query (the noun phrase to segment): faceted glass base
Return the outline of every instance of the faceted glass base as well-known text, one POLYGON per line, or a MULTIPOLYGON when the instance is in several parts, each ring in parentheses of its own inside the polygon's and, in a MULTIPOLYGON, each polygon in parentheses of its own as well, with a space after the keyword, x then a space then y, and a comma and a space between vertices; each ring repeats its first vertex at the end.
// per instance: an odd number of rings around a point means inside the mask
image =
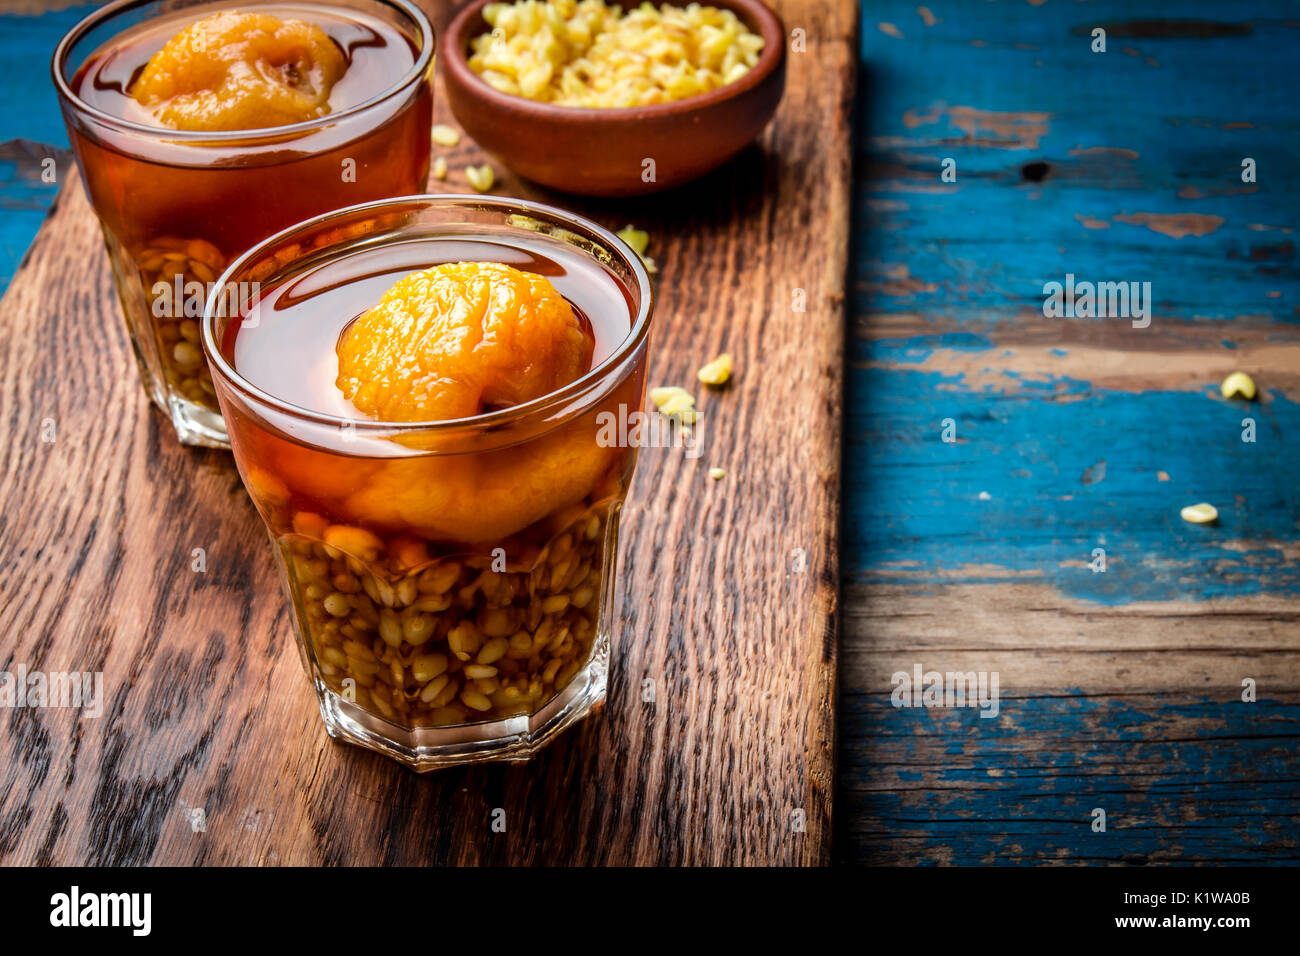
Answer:
POLYGON ((179 441, 186 445, 228 449, 230 445, 225 423, 221 414, 175 394, 168 397, 169 416, 176 430, 179 441))
POLYGON ((497 720, 456 725, 404 728, 365 711, 317 679, 313 681, 318 695, 322 716, 330 737, 381 753, 420 773, 443 767, 492 761, 524 762, 533 756, 556 736, 585 717, 600 710, 605 700, 609 643, 606 635, 598 636, 589 661, 553 699, 533 715, 521 715, 497 720))

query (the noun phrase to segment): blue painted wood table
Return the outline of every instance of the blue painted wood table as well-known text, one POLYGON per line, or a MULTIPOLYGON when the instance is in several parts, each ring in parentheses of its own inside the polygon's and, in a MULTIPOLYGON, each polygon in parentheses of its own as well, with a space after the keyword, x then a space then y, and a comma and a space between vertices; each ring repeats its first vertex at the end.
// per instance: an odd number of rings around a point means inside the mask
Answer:
POLYGON ((1300 23, 1294 4, 1250 2, 1052 2, 869 3, 862 12, 856 237, 846 412, 844 607, 838 856, 845 860, 906 864, 1295 862, 1300 794, 1300 297, 1293 232, 1300 217, 1294 72, 1300 59, 1300 23), (997 717, 969 707, 895 707, 893 675, 917 671, 998 675, 997 717), (1077 283, 1134 283, 1146 296, 1109 318, 1049 317, 1044 301, 1071 274, 1077 283), (1237 369, 1254 376, 1257 400, 1225 400, 1218 385, 1237 369), (1217 524, 1188 524, 1179 509, 1203 501, 1218 507, 1217 524))

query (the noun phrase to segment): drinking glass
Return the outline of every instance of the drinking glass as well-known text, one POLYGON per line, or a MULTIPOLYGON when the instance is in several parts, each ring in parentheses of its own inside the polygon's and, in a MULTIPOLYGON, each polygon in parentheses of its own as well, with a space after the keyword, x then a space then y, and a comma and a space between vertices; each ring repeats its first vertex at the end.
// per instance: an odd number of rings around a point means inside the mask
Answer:
MULTIPOLYGON (((87 196, 101 223, 117 291, 146 394, 169 416, 181 443, 228 448, 227 434, 200 346, 199 323, 211 284, 237 254, 293 223, 341 206, 422 191, 428 176, 431 146, 433 30, 424 14, 410 0, 335 0, 309 5, 253 0, 116 0, 83 19, 59 42, 51 69, 87 196), (375 94, 357 104, 309 121, 262 129, 225 131, 181 130, 138 122, 105 108, 106 87, 128 92, 136 71, 171 36, 198 19, 226 9, 306 19, 344 36, 355 83, 375 82, 375 94), (381 61, 374 44, 403 45, 410 64, 397 81, 370 75, 381 61)), ((125 96, 112 100, 128 112, 125 96)))
POLYGON ((297 638, 329 735, 385 754, 417 770, 484 760, 521 760, 603 703, 610 646, 619 517, 637 452, 621 423, 642 407, 652 299, 649 279, 639 257, 611 232, 567 212, 522 200, 458 196, 416 196, 355 206, 309 220, 261 243, 234 261, 215 286, 203 318, 203 341, 240 476, 268 529, 292 609, 297 638), (394 279, 439 263, 478 258, 545 274, 595 330, 596 351, 590 372, 533 401, 447 422, 374 421, 342 405, 323 410, 303 405, 299 378, 312 375, 332 389, 338 366, 333 351, 341 327, 374 304, 394 279), (222 306, 231 289, 256 280, 263 293, 240 312, 222 306))

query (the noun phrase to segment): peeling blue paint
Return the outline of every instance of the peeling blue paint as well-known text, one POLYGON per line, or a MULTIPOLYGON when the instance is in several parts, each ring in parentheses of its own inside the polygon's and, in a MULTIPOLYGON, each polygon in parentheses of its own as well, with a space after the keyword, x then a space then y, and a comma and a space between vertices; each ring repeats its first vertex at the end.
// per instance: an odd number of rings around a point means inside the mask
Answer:
POLYGON ((1057 862, 1167 862, 1274 865, 1293 864, 1300 847, 1300 836, 1291 822, 1295 813, 1294 744, 1300 733, 1300 705, 1265 699, 1245 705, 1225 690, 1222 700, 1162 694, 1135 704, 1116 697, 1003 697, 1000 719, 981 719, 974 709, 895 709, 885 694, 845 694, 845 721, 872 726, 877 743, 891 754, 890 762, 863 763, 863 775, 845 779, 837 812, 848 816, 848 840, 863 860, 885 853, 896 863, 903 845, 916 865, 1057 862), (1092 831, 1093 808, 1106 811, 1106 833, 1092 831))
MULTIPOLYGON (((911 594, 916 614, 947 584, 1037 583, 1055 589, 1062 607, 1300 594, 1300 415, 1293 368, 1284 388, 1256 375, 1262 396, 1253 404, 1223 401, 1211 373, 1201 390, 1175 391, 1160 381, 1164 350, 1203 340, 1210 358, 1245 349, 1232 326, 1276 344, 1295 343, 1300 315, 1300 263, 1295 254, 1300 185, 1290 173, 1300 136, 1289 77, 1300 54, 1300 34, 1270 2, 1191 0, 1177 7, 1104 0, 1082 4, 955 3, 929 6, 940 22, 926 26, 914 3, 863 4, 855 242, 846 392, 842 568, 846 581, 882 582, 911 594), (1081 280, 1150 282, 1155 328, 1062 326, 1059 343, 1042 323, 1043 285, 1069 273, 1081 280), (1150 361, 1152 390, 1115 390, 1080 366, 1076 349, 1117 348, 1150 361), (1105 55, 1090 52, 1092 26, 1171 17, 1226 25, 1222 36, 1126 37, 1113 28, 1105 55), (1216 526, 1188 525, 1178 511, 1201 500, 1219 507, 1216 526), (1256 160, 1258 182, 1241 181, 1242 158, 1256 160), (1241 442, 1243 417, 1256 420, 1256 442, 1241 442), (1024 350, 1031 346, 1043 361, 1027 378, 1024 350), (1088 567, 1098 546, 1107 552, 1104 574, 1088 567), (955 182, 940 179, 944 159, 955 160, 955 182), (955 443, 943 442, 943 420, 955 423, 955 443), (1141 214, 1202 217, 1143 221, 1141 214)), ((1299 858, 1295 682, 1256 704, 1242 705, 1230 680, 1217 701, 1188 692, 1126 695, 1122 687, 1003 689, 1001 718, 982 720, 976 710, 896 710, 881 689, 842 685, 841 785, 835 811, 843 859, 933 864, 1148 862, 1292 864, 1299 858), (1092 808, 1107 809, 1107 833, 1092 833, 1092 808)))
MULTIPOLYGON (((0 144, 21 139, 67 149, 68 143, 50 73, 51 58, 58 41, 75 24, 98 5, 92 4, 34 15, 0 14, 0 62, 3 66, 0 91, 0 144)), ((29 158, 20 163, 15 160, 0 160, 0 295, 4 290, 40 226, 57 193, 58 185, 43 183, 29 158)))
POLYGON ((863 450, 859 466, 845 470, 845 568, 865 578, 905 563, 916 580, 986 580, 962 568, 994 566, 1051 584, 1068 597, 1112 604, 1144 600, 1191 600, 1269 592, 1300 593, 1300 567, 1285 558, 1283 545, 1300 543, 1300 476, 1296 446, 1286 436, 1300 434, 1300 405, 1277 393, 1248 407, 1189 392, 1091 392, 1084 383, 1069 383, 1066 402, 1032 392, 996 393, 938 389, 961 380, 935 373, 895 369, 851 368, 849 378, 854 401, 848 443, 863 450), (1192 526, 1179 517, 1181 507, 1204 500, 1216 505, 1221 515, 1216 526, 1192 526), (1107 550, 1107 572, 1094 574, 1086 565, 1097 546, 1107 550), (1241 441, 1243 416, 1257 419, 1255 443, 1241 441), (1089 485, 1084 479, 1100 458, 1107 462, 1104 480, 1089 485), (942 441, 942 420, 954 420, 957 442, 942 441))

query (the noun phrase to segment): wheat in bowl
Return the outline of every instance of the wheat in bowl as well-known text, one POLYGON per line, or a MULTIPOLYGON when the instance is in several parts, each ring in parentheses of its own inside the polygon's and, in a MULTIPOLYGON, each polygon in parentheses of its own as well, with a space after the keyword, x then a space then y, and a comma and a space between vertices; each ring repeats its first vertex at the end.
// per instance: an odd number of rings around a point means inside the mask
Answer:
POLYGON ((473 38, 469 66, 498 91, 537 101, 584 108, 622 108, 670 102, 706 93, 742 78, 757 63, 765 41, 730 10, 693 3, 683 7, 646 3, 625 12, 619 5, 608 5, 602 0, 520 0, 514 3, 491 3, 484 8, 483 17, 492 30, 473 38))
POLYGON ((643 4, 629 11, 595 0, 530 0, 508 4, 474 0, 455 17, 444 34, 440 51, 449 104, 459 123, 474 141, 523 177, 555 189, 592 196, 631 196, 671 189, 715 169, 755 140, 774 115, 784 90, 786 32, 780 18, 760 0, 715 0, 709 5, 643 4))

